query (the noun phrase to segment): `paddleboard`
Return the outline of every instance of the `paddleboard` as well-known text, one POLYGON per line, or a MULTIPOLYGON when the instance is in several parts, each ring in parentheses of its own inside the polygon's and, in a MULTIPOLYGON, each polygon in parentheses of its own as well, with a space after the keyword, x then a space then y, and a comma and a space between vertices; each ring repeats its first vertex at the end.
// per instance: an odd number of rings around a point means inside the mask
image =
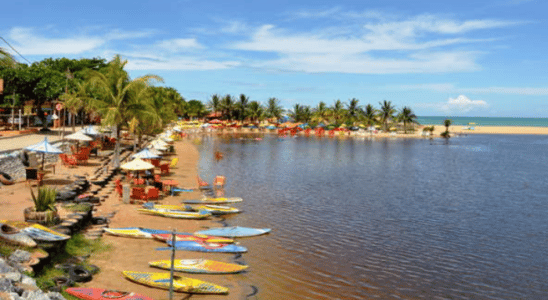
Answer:
MULTIPOLYGON (((174 270, 176 271, 190 273, 215 274, 227 274, 238 273, 248 268, 248 266, 244 265, 234 264, 215 261, 202 259, 184 259, 180 260, 174 260, 174 270)), ((172 269, 171 268, 171 260, 162 260, 158 261, 149 262, 150 266, 168 270, 172 269)))
POLYGON ((67 288, 65 291, 69 294, 78 298, 88 300, 110 300, 114 299, 121 300, 153 300, 155 299, 138 294, 130 292, 126 292, 114 290, 109 290, 97 288, 90 288, 75 287, 71 288, 67 288))
POLYGON ((129 237, 136 238, 152 238, 152 233, 144 231, 142 228, 134 227, 130 227, 132 228, 103 228, 104 232, 115 236, 129 237))
POLYGON ((256 236, 268 233, 272 230, 269 228, 262 228, 264 229, 257 228, 253 228, 241 227, 237 226, 235 227, 223 227, 213 228, 196 232, 194 233, 196 234, 213 235, 217 236, 234 238, 239 237, 249 237, 256 236))
MULTIPOLYGON (((173 285, 174 291, 179 292, 206 294, 228 294, 228 288, 211 283, 195 279, 174 275, 173 285)), ((123 271, 123 275, 128 279, 135 282, 145 285, 166 290, 170 288, 170 273, 157 273, 145 272, 123 271)))
MULTIPOLYGON (((234 242, 234 240, 230 238, 203 235, 183 234, 175 234, 175 241, 197 241, 213 243, 222 243, 229 244, 234 242)), ((172 234, 170 233, 168 234, 152 234, 152 237, 161 241, 165 241, 172 240, 172 234)))
MULTIPOLYGON (((194 251, 203 252, 228 253, 242 253, 247 252, 247 248, 238 245, 232 244, 208 243, 193 241, 175 241, 175 248, 178 250, 194 251)), ((172 248, 167 247, 165 248, 159 248, 156 250, 168 250, 172 248)), ((173 246, 171 241, 166 241, 169 246, 173 246)))
POLYGON ((144 203, 143 207, 147 209, 172 210, 179 211, 191 211, 195 212, 200 211, 207 211, 214 215, 220 215, 240 213, 241 211, 239 209, 227 206, 213 205, 205 205, 197 207, 193 207, 189 205, 163 205, 157 204, 150 202, 144 203))

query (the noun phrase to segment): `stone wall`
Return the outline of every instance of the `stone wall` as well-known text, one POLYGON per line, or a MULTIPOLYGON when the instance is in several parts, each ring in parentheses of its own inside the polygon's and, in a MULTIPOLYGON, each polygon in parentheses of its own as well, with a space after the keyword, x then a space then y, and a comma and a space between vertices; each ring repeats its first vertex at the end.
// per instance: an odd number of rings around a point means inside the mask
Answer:
MULTIPOLYGON (((21 151, 13 151, 9 153, 5 153, 0 156, 0 171, 4 172, 11 176, 15 180, 21 179, 26 177, 26 173, 25 168, 20 157, 21 151)), ((42 162, 42 154, 38 153, 27 152, 29 157, 30 167, 36 167, 41 166, 42 162)), ((45 165, 57 163, 58 159, 59 159, 58 154, 47 154, 43 156, 45 160, 45 165)))

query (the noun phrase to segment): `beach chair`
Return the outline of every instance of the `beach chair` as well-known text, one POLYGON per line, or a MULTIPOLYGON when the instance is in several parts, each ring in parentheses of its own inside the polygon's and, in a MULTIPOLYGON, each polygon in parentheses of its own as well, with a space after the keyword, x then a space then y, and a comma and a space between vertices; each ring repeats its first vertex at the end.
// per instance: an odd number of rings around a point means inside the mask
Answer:
POLYGON ((223 188, 226 182, 226 180, 225 176, 216 176, 213 182, 213 186, 216 188, 223 188))
POLYGON ((169 166, 170 168, 174 168, 177 164, 179 160, 178 158, 173 158, 171 161, 171 162, 169 166))
POLYGON ((134 178, 134 180, 133 180, 135 185, 143 185, 145 184, 145 180, 141 178, 134 178))
POLYGON ((132 188, 132 193, 130 197, 130 198, 134 199, 138 199, 140 200, 144 199, 145 195, 144 188, 137 187, 133 187, 135 188, 132 188))
POLYGON ((160 170, 161 174, 168 174, 170 173, 170 169, 169 164, 165 163, 167 164, 164 164, 160 165, 160 170))
POLYGON ((74 167, 77 165, 77 161, 76 160, 72 155, 70 156, 66 155, 68 154, 61 153, 63 154, 59 154, 59 158, 60 158, 63 164, 64 165, 68 167, 74 167))
POLYGON ((209 185, 209 183, 208 183, 202 179, 200 178, 202 177, 198 176, 197 177, 198 184, 200 188, 208 187, 209 185))
POLYGON ((151 159, 151 164, 155 166, 156 167, 160 167, 160 160, 158 159, 151 159))
POLYGON ((123 190, 121 185, 116 185, 115 190, 116 192, 119 196, 121 199, 123 196, 123 190))
POLYGON ((149 201, 150 200, 158 200, 159 198, 159 191, 157 188, 153 187, 149 189, 146 195, 142 195, 145 196, 141 199, 149 201))

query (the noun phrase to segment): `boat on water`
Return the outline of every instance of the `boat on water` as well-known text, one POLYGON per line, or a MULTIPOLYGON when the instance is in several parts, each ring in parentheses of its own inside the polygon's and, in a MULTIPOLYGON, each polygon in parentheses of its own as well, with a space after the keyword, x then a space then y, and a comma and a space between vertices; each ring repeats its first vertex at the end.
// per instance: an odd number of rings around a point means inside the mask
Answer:
MULTIPOLYGON (((177 292, 181 292, 201 294, 228 294, 228 288, 204 281, 175 275, 173 278, 173 290, 177 292)), ((170 273, 137 272, 133 271, 123 271, 124 277, 132 281, 145 285, 166 290, 170 288, 170 273)))
POLYGON ((200 199, 185 200, 181 201, 182 203, 189 204, 225 204, 242 202, 243 200, 242 198, 238 197, 227 197, 207 198, 208 197, 200 199))

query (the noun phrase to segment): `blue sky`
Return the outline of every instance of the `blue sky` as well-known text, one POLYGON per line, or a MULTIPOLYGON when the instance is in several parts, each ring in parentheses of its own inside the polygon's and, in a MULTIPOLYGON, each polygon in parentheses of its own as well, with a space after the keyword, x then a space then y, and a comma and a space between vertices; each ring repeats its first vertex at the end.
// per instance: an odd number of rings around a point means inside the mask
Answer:
MULTIPOLYGON (((279 98, 283 107, 290 108, 296 103, 315 106, 322 100, 331 106, 337 98, 347 103, 350 98, 359 98, 361 106, 370 103, 377 107, 381 100, 390 100, 398 108, 409 106, 420 116, 481 116, 548 117, 548 39, 546 35, 548 2, 538 0, 438 1, 343 1, 193 1, 189 0, 157 1, 28 1, 20 0, 3 2, 0 23, 0 35, 31 62, 50 57, 86 58, 99 57, 109 60, 118 53, 128 60, 127 69, 133 77, 154 73, 164 78, 166 86, 174 87, 187 99, 206 101, 214 94, 246 95, 265 104, 269 97, 279 98)), ((11 51, 6 44, 0 44, 4 48, 11 51)), ((16 55, 21 63, 26 60, 16 55)))

